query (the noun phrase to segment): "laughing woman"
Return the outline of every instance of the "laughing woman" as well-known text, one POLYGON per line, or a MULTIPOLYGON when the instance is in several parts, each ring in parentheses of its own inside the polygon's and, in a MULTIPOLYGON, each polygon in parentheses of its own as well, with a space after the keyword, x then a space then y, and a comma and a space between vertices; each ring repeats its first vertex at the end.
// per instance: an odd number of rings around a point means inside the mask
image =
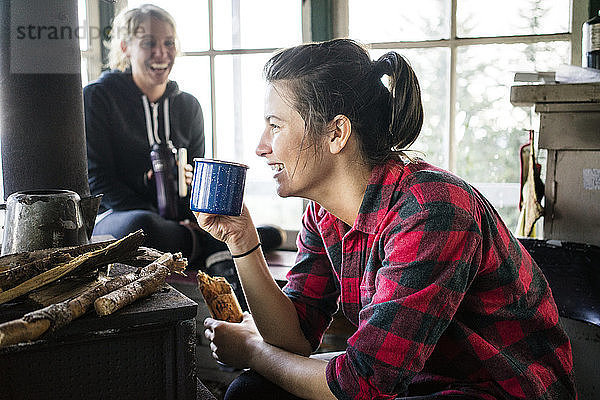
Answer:
POLYGON ((266 64, 265 128, 256 151, 272 168, 280 197, 298 196, 310 200, 299 235, 297 260, 282 291, 270 276, 247 208, 239 218, 197 213, 198 224, 228 246, 234 258, 251 311, 240 325, 207 319, 204 325, 215 358, 233 366, 250 369, 232 383, 225 398, 394 399, 465 398, 499 399, 512 398, 542 399, 575 398, 570 342, 558 323, 558 314, 548 283, 528 253, 511 234, 491 205, 479 192, 458 177, 418 159, 409 159, 401 152, 416 140, 422 125, 423 113, 418 82, 413 70, 402 57, 393 51, 372 62, 366 49, 351 40, 342 39, 303 45, 278 52, 266 64), (328 362, 308 357, 319 346, 320 340, 338 306, 356 328, 343 353, 328 362), (383 75, 389 76, 389 89, 380 81, 383 75))
POLYGON ((176 82, 168 79, 177 55, 177 38, 175 20, 166 10, 153 5, 145 4, 140 7, 124 10, 115 18, 111 33, 110 70, 103 73, 98 80, 91 83, 83 89, 87 145, 89 184, 93 194, 103 194, 99 217, 94 230, 95 234, 106 234, 121 238, 138 229, 143 229, 146 235, 145 245, 164 251, 181 252, 193 261, 201 256, 202 248, 216 242, 207 235, 193 229, 193 225, 182 221, 193 218, 185 201, 178 203, 179 217, 170 220, 159 215, 157 192, 150 155, 153 145, 170 143, 177 148, 186 148, 190 159, 204 156, 205 144, 203 114, 199 103, 194 96, 180 90, 176 82))

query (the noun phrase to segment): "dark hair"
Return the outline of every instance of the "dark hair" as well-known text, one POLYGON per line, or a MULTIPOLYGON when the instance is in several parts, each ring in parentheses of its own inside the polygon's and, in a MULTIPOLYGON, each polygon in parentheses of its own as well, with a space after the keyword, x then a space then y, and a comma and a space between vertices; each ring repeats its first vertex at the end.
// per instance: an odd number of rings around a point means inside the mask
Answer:
POLYGON ((265 64, 264 73, 267 82, 284 84, 291 91, 293 106, 305 120, 307 136, 315 143, 318 135, 335 116, 341 114, 348 117, 359 140, 364 160, 371 165, 382 164, 412 144, 419 135, 424 120, 419 86, 415 73, 404 58, 396 52, 388 52, 376 61, 372 61, 366 48, 353 40, 345 39, 336 39, 325 42, 306 44, 279 51, 265 64), (389 76, 389 89, 382 83, 381 78, 384 74, 389 76))

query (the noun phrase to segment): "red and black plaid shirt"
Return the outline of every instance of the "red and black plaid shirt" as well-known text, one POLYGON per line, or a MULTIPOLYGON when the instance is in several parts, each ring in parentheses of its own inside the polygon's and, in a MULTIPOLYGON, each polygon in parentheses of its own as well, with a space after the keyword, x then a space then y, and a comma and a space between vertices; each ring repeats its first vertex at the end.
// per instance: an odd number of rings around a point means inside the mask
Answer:
POLYGON ((288 275, 289 282, 284 290, 295 304, 304 334, 316 350, 338 304, 346 317, 358 328, 348 341, 346 352, 327 364, 327 378, 330 389, 339 399, 390 399, 399 396, 426 394, 461 394, 488 399, 502 398, 559 399, 576 397, 572 374, 572 358, 569 340, 558 324, 558 312, 546 279, 528 253, 511 234, 487 200, 473 188, 456 176, 421 161, 405 164, 398 160, 374 168, 354 227, 349 226, 313 202, 303 216, 303 227, 298 238, 297 263, 288 275))

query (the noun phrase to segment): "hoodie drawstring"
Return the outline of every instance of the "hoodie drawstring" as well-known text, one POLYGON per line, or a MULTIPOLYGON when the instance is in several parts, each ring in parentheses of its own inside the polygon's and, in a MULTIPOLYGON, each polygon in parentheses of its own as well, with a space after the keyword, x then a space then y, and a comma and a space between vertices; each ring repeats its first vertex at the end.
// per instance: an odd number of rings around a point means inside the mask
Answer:
POLYGON ((149 103, 147 96, 143 95, 142 100, 145 112, 146 128, 147 130, 148 140, 151 148, 154 145, 155 141, 153 137, 152 126, 151 118, 150 114, 149 103))
POLYGON ((164 122, 165 128, 165 136, 166 142, 170 143, 170 129, 169 108, 169 101, 166 97, 163 103, 164 122))
MULTIPOLYGON (((160 144, 161 142, 158 132, 158 109, 159 105, 156 103, 150 103, 146 95, 142 95, 142 99, 145 115, 147 134, 150 147, 151 147, 156 143, 160 144), (150 112, 150 105, 152 108, 152 116, 150 112)), ((167 143, 170 143, 170 129, 169 106, 168 98, 165 98, 163 104, 163 108, 165 131, 165 139, 167 143)))
POLYGON ((156 103, 151 103, 152 111, 152 119, 153 133, 154 139, 158 144, 162 143, 158 135, 158 104, 156 103))

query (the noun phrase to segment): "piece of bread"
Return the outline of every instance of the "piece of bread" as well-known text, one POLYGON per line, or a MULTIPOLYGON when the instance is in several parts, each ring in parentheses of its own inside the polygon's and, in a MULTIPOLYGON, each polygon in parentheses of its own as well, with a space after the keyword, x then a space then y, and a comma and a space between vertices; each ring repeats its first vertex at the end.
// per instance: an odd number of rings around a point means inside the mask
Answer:
POLYGON ((216 319, 231 322, 241 322, 243 317, 242 310, 230 284, 222 277, 211 277, 205 273, 198 271, 197 277, 198 287, 204 298, 212 317, 216 319))

